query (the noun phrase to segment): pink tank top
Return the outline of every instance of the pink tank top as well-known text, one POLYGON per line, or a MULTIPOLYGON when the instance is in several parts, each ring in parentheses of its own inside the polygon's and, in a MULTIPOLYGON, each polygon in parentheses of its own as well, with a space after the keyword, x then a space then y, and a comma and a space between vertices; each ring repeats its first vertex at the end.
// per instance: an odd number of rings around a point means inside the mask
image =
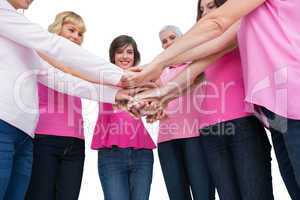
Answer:
POLYGON ((219 123, 243 117, 250 115, 250 113, 246 112, 246 104, 244 100, 245 95, 244 92, 243 77, 240 57, 238 48, 227 54, 210 66, 205 70, 205 74, 206 82, 204 86, 205 93, 205 97, 202 104, 201 117, 200 115, 201 124, 201 128, 202 128, 219 123))
POLYGON ((300 23, 300 0, 266 0, 262 5, 245 17, 242 21, 240 30, 238 35, 242 61, 245 87, 246 97, 246 101, 253 104, 263 106, 277 114, 285 117, 300 120, 300 108, 298 92, 300 88, 300 23))
MULTIPOLYGON (((167 114, 167 118, 160 121, 159 130, 158 143, 179 139, 196 137, 200 135, 199 132, 200 122, 199 118, 200 112, 200 107, 202 99, 201 92, 202 94, 201 85, 196 87, 196 88, 185 95, 174 100, 170 102, 165 110, 167 114)), ((185 69, 189 64, 182 64, 165 69, 161 76, 161 80, 162 84, 166 84, 170 80, 185 69)))
POLYGON ((114 145, 121 148, 147 149, 153 149, 156 147, 148 132, 144 126, 141 119, 135 120, 131 115, 124 111, 114 110, 111 104, 105 103, 99 103, 99 114, 97 122, 94 131, 91 148, 96 150, 102 148, 110 148, 114 145))
POLYGON ((83 124, 81 99, 80 98, 67 95, 60 93, 45 86, 41 84, 38 84, 39 103, 40 115, 39 119, 35 133, 38 134, 51 135, 58 136, 73 137, 81 139, 84 139, 83 124))

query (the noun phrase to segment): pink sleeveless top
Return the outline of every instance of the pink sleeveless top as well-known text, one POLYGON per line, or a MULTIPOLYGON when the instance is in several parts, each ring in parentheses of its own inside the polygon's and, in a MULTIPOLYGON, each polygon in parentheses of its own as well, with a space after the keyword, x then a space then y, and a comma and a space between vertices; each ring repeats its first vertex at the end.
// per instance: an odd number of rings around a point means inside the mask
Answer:
POLYGON ((40 115, 39 119, 35 133, 38 134, 51 135, 58 136, 73 137, 81 139, 84 139, 83 124, 81 99, 77 97, 75 97, 60 93, 45 86, 41 84, 38 84, 39 104, 40 115))
POLYGON ((243 77, 240 57, 238 48, 229 53, 225 55, 220 59, 210 66, 205 70, 205 74, 206 82, 204 86, 205 93, 205 97, 202 104, 202 109, 200 117, 201 125, 202 126, 198 128, 202 128, 219 123, 243 117, 250 115, 246 110, 246 104, 244 100, 245 95, 244 92, 243 77))
POLYGON ((124 111, 117 111, 113 109, 112 104, 104 103, 99 103, 99 114, 97 122, 94 131, 91 148, 96 150, 102 148, 110 148, 114 145, 121 148, 147 149, 153 149, 156 147, 148 132, 144 126, 141 119, 135 120, 131 115, 124 111))
POLYGON ((300 0, 266 0, 262 5, 245 17, 242 21, 240 30, 238 35, 242 61, 245 87, 246 97, 247 102, 265 107, 275 113, 284 117, 294 119, 300 120, 300 100, 298 92, 300 88, 300 83, 299 79, 300 75, 300 0))
MULTIPOLYGON (((199 116, 200 112, 199 109, 201 104, 202 98, 201 94, 202 92, 200 84, 192 91, 183 96, 176 99, 170 102, 165 110, 168 118, 161 120, 159 126, 159 130, 158 143, 179 139, 196 137, 200 135, 199 132, 200 123, 199 116)), ((183 71, 189 64, 182 64, 165 69, 161 76, 161 80, 162 84, 166 84, 170 80, 183 71)))

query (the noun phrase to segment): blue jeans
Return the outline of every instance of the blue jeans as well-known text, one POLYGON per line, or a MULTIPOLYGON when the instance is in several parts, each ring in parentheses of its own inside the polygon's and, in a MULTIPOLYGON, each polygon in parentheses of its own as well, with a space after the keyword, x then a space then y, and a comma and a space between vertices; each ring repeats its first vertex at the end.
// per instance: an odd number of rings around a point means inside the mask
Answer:
POLYGON ((271 154, 270 156, 271 147, 264 128, 257 118, 250 116, 216 124, 202 130, 203 135, 202 135, 201 139, 213 180, 221 200, 274 200, 273 193, 271 171, 271 154))
POLYGON ((267 117, 270 127, 269 129, 272 135, 273 144, 279 167, 281 175, 283 179, 290 196, 294 200, 300 199, 300 153, 300 120, 295 120, 289 119, 279 116, 263 107, 260 107, 260 111, 267 117))
POLYGON ((84 164, 85 154, 85 142, 81 139, 70 137, 64 137, 48 135, 36 135, 34 142, 34 159, 31 180, 29 188, 25 199, 32 200, 77 200, 80 192, 84 164))
POLYGON ((122 148, 114 147, 110 149, 100 149, 98 152, 98 167, 100 179, 105 198, 105 200, 149 200, 150 189, 152 181, 153 164, 154 160, 152 150, 137 150, 130 148, 122 148))
POLYGON ((32 164, 32 158, 33 150, 32 139, 27 134, 2 120, 0 120, 0 200, 20 200, 24 199, 25 195, 30 179, 32 164))
POLYGON ((194 200, 211 200, 215 199, 214 187, 212 183, 207 164, 199 137, 193 138, 181 139, 160 143, 158 146, 158 152, 161 166, 168 193, 170 200, 192 200, 192 195, 194 200))

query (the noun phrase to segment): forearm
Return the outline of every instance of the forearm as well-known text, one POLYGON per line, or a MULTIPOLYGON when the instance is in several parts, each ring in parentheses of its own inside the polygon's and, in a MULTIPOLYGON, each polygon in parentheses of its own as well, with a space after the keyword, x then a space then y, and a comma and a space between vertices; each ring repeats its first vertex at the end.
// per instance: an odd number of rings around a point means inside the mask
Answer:
POLYGON ((70 74, 73 76, 77 77, 83 80, 93 83, 98 83, 93 80, 94 79, 89 79, 89 78, 84 76, 79 72, 69 67, 68 67, 57 61, 48 57, 48 56, 42 53, 38 53, 39 56, 48 63, 52 66, 62 71, 63 72, 70 74))
POLYGON ((45 68, 44 70, 40 70, 40 72, 37 77, 39 82, 48 87, 62 93, 83 98, 106 103, 115 103, 116 95, 121 88, 111 86, 95 84, 89 82, 78 78, 71 75, 63 72, 55 68, 51 68, 47 67, 48 63, 44 62, 43 64, 45 68))
POLYGON ((266 0, 249 0, 245 1, 237 0, 227 0, 227 2, 222 6, 208 14, 200 20, 185 34, 174 43, 174 44, 159 55, 152 61, 152 65, 159 67, 164 67, 168 66, 172 64, 172 59, 210 40, 215 39, 220 36, 230 27, 235 23, 239 21, 242 17, 246 15, 257 7, 266 0))
POLYGON ((184 63, 192 61, 199 60, 211 55, 215 54, 233 45, 237 45, 237 32, 239 28, 240 24, 240 21, 233 25, 223 34, 219 37, 213 40, 209 41, 194 48, 170 60, 171 65, 179 64, 180 63, 184 63))

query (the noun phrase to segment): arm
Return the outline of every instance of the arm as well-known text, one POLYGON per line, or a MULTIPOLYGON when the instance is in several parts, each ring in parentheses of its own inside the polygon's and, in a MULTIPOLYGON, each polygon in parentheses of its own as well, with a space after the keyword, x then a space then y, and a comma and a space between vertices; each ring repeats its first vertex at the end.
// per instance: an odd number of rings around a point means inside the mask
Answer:
POLYGON ((208 14, 200 20, 185 34, 174 43, 171 47, 167 49, 155 58, 152 63, 156 65, 163 66, 168 66, 168 60, 169 60, 185 52, 202 44, 207 41, 214 39, 220 36, 230 27, 237 22, 243 17, 263 3, 266 0, 249 0, 245 1, 237 0, 227 0, 227 2, 222 6, 208 14))
POLYGON ((120 90, 121 89, 117 87, 95 84, 91 83, 68 74, 50 66, 47 62, 41 60, 42 67, 45 69, 39 71, 37 77, 39 82, 46 86, 59 92, 67 94, 72 96, 76 96, 96 101, 99 101, 107 103, 115 103, 117 99, 116 97, 120 90))
POLYGON ((240 21, 239 21, 233 25, 223 34, 219 37, 210 41, 204 43, 172 59, 167 62, 168 65, 174 65, 172 64, 182 63, 190 61, 198 60, 206 57, 221 51, 232 45, 237 44, 237 32, 240 26, 240 21))
POLYGON ((67 67, 53 59, 50 58, 44 54, 40 53, 38 53, 39 56, 48 63, 52 66, 53 66, 58 69, 66 73, 71 74, 71 75, 79 78, 83 80, 85 80, 92 83, 98 83, 94 81, 95 80, 90 79, 87 77, 82 76, 78 71, 76 71, 73 69, 69 67, 67 67))
MULTIPOLYGON (((183 55, 180 60, 189 60, 183 54, 191 50, 195 52, 193 49, 206 42, 215 39, 219 37, 235 23, 239 21, 243 17, 267 0, 228 0, 222 6, 208 14, 200 20, 185 34, 181 37, 171 46, 160 54, 151 62, 147 65, 141 73, 125 75, 122 80, 123 84, 133 87, 145 81, 156 80, 160 75, 165 67, 174 59, 178 56, 183 55)), ((215 51, 208 48, 215 48, 212 46, 207 46, 206 51, 212 52, 215 51)), ((191 58, 195 58, 194 54, 191 58)))
POLYGON ((224 50, 220 52, 205 58, 192 63, 191 65, 162 87, 146 91, 142 93, 138 94, 134 97, 134 100, 129 103, 129 107, 133 107, 142 108, 150 102, 158 102, 163 106, 156 106, 156 108, 160 108, 165 106, 171 101, 182 95, 200 80, 204 78, 200 76, 208 66, 213 63, 220 58, 225 54, 233 50, 237 46, 229 46, 224 50))
POLYGON ((99 57, 93 55, 79 46, 64 38, 48 32, 39 26, 30 22, 26 17, 14 10, 11 10, 0 8, 0 35, 17 43, 28 48, 30 48, 42 53, 62 63, 67 66, 71 66, 75 70, 79 72, 84 77, 98 83, 110 84, 114 85, 118 84, 123 74, 123 70, 99 57))

